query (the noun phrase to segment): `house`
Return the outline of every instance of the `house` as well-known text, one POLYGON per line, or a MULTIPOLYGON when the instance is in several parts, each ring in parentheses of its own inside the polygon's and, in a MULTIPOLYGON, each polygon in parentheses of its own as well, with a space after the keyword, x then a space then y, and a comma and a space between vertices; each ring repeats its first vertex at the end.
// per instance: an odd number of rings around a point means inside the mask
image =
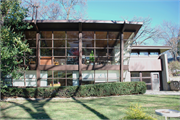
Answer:
POLYGON ((167 46, 131 46, 130 48, 132 52, 124 55, 124 45, 128 40, 132 39, 137 34, 143 23, 141 22, 115 21, 106 21, 84 20, 39 20, 35 21, 27 20, 27 22, 34 26, 32 29, 25 31, 25 37, 28 41, 29 45, 33 52, 33 54, 29 57, 25 63, 29 66, 29 70, 20 78, 16 80, 14 79, 6 78, 6 81, 10 81, 10 86, 21 86, 25 87, 30 86, 38 87, 59 86, 73 86, 89 84, 94 84, 108 82, 116 82, 139 81, 145 81, 147 86, 147 90, 165 90, 167 82, 168 77, 167 66, 167 57, 161 53, 171 48, 167 46))

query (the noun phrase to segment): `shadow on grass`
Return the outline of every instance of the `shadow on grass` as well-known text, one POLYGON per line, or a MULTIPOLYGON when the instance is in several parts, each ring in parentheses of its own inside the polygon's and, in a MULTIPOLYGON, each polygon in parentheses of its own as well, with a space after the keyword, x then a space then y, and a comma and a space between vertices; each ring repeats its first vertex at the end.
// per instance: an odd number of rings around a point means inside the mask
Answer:
POLYGON ((88 106, 82 102, 76 99, 74 96, 76 96, 76 95, 78 91, 80 86, 78 86, 73 96, 72 97, 73 100, 80 104, 84 107, 89 110, 93 113, 98 117, 101 119, 109 119, 109 118, 99 112, 92 108, 88 106))

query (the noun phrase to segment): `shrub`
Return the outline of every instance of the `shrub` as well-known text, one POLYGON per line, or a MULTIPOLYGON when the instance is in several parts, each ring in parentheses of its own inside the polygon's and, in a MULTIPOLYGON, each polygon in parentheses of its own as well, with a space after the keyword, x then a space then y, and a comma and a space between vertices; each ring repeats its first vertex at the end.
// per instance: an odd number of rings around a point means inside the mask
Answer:
POLYGON ((29 98, 36 97, 34 98, 40 97, 45 98, 56 97, 81 97, 100 96, 121 95, 138 94, 142 94, 146 92, 146 86, 145 82, 119 82, 117 83, 106 83, 96 84, 77 86, 71 86, 53 87, 49 87, 43 88, 45 87, 29 88, 20 88, 12 87, 2 88, 1 93, 2 96, 7 97, 22 97, 29 98))
POLYGON ((156 119, 150 116, 145 113, 144 112, 144 111, 139 104, 135 104, 133 105, 132 103, 129 109, 126 113, 126 116, 122 119, 136 119, 151 120, 156 120, 156 119))

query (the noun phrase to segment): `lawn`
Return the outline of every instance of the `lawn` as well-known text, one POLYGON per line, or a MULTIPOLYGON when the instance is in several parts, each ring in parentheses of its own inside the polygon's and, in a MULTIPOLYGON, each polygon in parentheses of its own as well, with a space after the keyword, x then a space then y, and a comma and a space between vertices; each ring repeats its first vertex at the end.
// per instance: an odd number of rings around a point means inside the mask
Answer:
MULTIPOLYGON (((155 114, 155 110, 158 109, 170 109, 179 110, 180 112, 180 96, 158 95, 127 95, 125 96, 117 96, 98 98, 78 98, 60 99, 56 100, 52 99, 40 100, 36 101, 18 100, 11 101, 5 102, 0 102, 1 106, 1 116, 0 114, 1 119, 97 119, 121 119, 125 114, 130 105, 130 103, 139 103, 144 109, 147 114, 158 119, 164 119, 164 117, 159 116, 155 114)), ((179 119, 177 118, 171 118, 171 120, 175 119, 179 119)))

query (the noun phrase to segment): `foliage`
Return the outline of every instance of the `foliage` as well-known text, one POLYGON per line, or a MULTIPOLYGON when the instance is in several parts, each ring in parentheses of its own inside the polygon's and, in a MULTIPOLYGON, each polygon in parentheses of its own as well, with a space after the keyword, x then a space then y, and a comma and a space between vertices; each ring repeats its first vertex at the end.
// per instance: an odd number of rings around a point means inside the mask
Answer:
POLYGON ((32 17, 34 20, 35 12, 33 16, 33 10, 34 12, 36 8, 35 7, 36 5, 37 7, 37 19, 45 20, 49 20, 66 19, 66 20, 73 19, 81 19, 85 17, 86 11, 86 4, 87 0, 22 0, 22 6, 23 6, 29 10, 28 17, 32 17), (32 9, 34 8, 34 10, 32 9))
POLYGON ((2 17, 2 21, 4 21, 4 23, 2 23, 1 32, 1 41, 0 45, 1 49, 1 60, 2 64, 1 65, 1 69, 2 77, 9 74, 14 78, 15 78, 26 68, 22 68, 18 65, 21 64, 23 62, 23 58, 25 53, 30 53, 31 51, 28 47, 28 45, 25 40, 21 40, 23 39, 23 30, 32 28, 27 23, 23 22, 23 20, 26 16, 27 10, 21 7, 19 1, 6 0, 1 2, 2 17))
POLYGON ((90 56, 91 56, 90 59, 91 62, 94 62, 94 55, 93 51, 91 51, 90 56))
POLYGON ((171 61, 173 62, 170 62, 168 66, 169 70, 170 73, 174 76, 178 76, 180 73, 179 74, 180 71, 177 70, 180 70, 180 62, 176 61, 171 61))
POLYGON ((35 97, 41 97, 46 98, 58 96, 59 97, 81 97, 100 96, 121 95, 138 94, 142 94, 146 92, 146 86, 145 82, 119 82, 117 83, 106 83, 98 84, 94 85, 94 84, 89 85, 75 86, 68 86, 58 87, 54 87, 40 88, 42 87, 36 88, 20 88, 10 87, 2 89, 1 94, 2 96, 7 97, 16 97, 16 96, 28 98, 35 97))
POLYGON ((152 116, 148 116, 145 112, 144 114, 144 111, 141 106, 141 104, 140 106, 137 102, 136 104, 131 104, 131 106, 130 106, 128 111, 126 113, 126 117, 125 115, 124 119, 136 119, 151 120, 155 120, 157 119, 150 117, 152 116))

